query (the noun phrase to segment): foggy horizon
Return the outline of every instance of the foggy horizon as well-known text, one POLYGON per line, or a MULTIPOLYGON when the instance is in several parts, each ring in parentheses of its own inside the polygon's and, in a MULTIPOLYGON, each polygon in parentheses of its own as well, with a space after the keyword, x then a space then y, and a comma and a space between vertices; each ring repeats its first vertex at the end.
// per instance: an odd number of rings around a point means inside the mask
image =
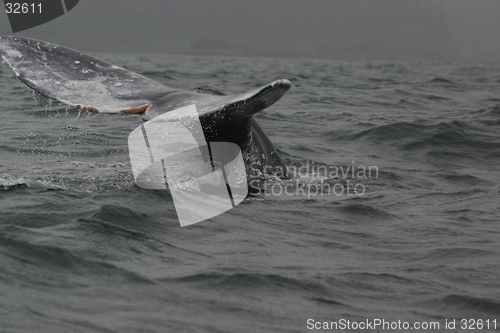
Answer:
MULTIPOLYGON (((492 0, 480 0, 473 3, 465 0, 417 0, 413 1, 381 0, 329 1, 319 0, 312 3, 301 0, 256 0, 251 3, 226 0, 214 0, 210 1, 194 0, 167 2, 156 0, 137 1, 127 0, 82 0, 74 9, 56 20, 22 32, 16 35, 44 40, 89 52, 154 53, 230 56, 258 56, 369 60, 497 62, 500 50, 496 31, 500 31, 500 2, 492 0)), ((1 12, 0 17, 0 35, 12 35, 6 12, 1 12)))

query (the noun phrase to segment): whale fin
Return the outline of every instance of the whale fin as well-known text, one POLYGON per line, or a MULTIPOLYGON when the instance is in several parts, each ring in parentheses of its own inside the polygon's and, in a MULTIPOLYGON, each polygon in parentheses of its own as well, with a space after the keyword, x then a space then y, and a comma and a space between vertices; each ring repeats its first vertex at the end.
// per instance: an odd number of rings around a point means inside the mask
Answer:
POLYGON ((175 122, 183 120, 184 114, 177 110, 190 105, 196 105, 197 112, 207 141, 233 142, 241 146, 243 150, 251 140, 254 121, 251 117, 256 113, 270 106, 279 100, 287 91, 291 87, 291 83, 287 80, 278 80, 269 84, 242 94, 236 95, 222 95, 201 94, 185 90, 172 93, 165 96, 161 101, 157 101, 158 107, 149 111, 143 116, 143 120, 147 121, 161 115, 163 121, 168 121, 175 122))
POLYGON ((188 90, 179 90, 165 95, 155 101, 156 108, 147 113, 143 118, 146 121, 166 112, 171 112, 168 116, 163 117, 163 121, 176 121, 180 119, 174 110, 194 104, 196 105, 200 117, 209 116, 216 117, 247 118, 277 102, 287 91, 292 86, 288 80, 282 79, 249 91, 245 93, 233 95, 224 95, 220 92, 215 94, 211 92, 207 93, 201 93, 188 90))
POLYGON ((269 84, 243 94, 232 96, 231 100, 222 108, 221 112, 226 113, 231 113, 236 116, 236 115, 247 117, 251 116, 260 111, 272 105, 280 99, 290 89, 291 85, 290 81, 283 79, 272 82, 269 84))
POLYGON ((78 51, 58 45, 27 38, 4 36, 0 38, 0 54, 5 62, 13 69, 17 77, 30 88, 45 96, 75 107, 97 113, 143 113, 153 106, 158 96, 171 92, 171 89, 153 80, 78 51))
POLYGON ((232 117, 247 118, 279 100, 290 87, 289 80, 279 80, 246 93, 235 95, 225 95, 220 91, 208 88, 199 88, 192 90, 176 90, 138 74, 81 52, 62 46, 29 38, 2 36, 0 40, 0 54, 5 62, 12 68, 18 78, 30 88, 43 95, 82 110, 97 113, 113 113, 146 114, 143 119, 148 120, 163 113, 192 104, 196 105, 200 115, 217 115, 221 112, 232 117))

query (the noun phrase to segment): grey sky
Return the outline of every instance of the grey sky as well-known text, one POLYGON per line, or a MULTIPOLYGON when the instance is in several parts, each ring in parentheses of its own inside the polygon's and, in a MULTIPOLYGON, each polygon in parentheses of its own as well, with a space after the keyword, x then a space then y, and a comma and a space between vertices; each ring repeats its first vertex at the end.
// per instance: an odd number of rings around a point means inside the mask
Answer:
MULTIPOLYGON (((314 57, 344 59, 419 60, 430 61, 500 61, 500 44, 498 34, 500 30, 500 1, 496 0, 267 0, 238 1, 228 0, 81 0, 79 5, 65 15, 51 22, 23 32, 18 35, 50 41, 86 51, 114 51, 132 53, 181 53, 227 55, 314 57)), ((0 35, 12 35, 6 14, 2 11, 0 15, 0 35)))

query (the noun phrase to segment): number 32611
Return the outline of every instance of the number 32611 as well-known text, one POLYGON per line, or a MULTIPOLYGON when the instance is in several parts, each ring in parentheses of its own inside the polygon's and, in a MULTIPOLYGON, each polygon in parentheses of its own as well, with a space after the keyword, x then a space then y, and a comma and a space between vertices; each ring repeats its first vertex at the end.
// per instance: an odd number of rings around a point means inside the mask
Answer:
POLYGON ((41 3, 37 4, 19 3, 5 3, 7 15, 8 14, 26 14, 30 13, 35 14, 39 13, 40 15, 42 12, 42 5, 41 3))

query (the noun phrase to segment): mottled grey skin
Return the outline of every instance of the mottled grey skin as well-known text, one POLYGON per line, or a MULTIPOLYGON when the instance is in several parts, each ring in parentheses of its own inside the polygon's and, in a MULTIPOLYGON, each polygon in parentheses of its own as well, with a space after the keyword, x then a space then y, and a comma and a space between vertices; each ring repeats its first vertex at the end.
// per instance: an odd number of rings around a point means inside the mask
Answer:
POLYGON ((195 104, 207 142, 233 142, 241 148, 250 178, 261 173, 274 174, 283 178, 287 178, 286 168, 271 142, 252 116, 273 104, 281 98, 291 86, 289 80, 280 80, 240 95, 226 95, 216 90, 199 88, 191 90, 172 89, 145 77, 78 51, 54 44, 27 38, 0 36, 0 55, 14 71, 19 79, 32 89, 45 96, 78 108, 98 113, 145 113, 142 120, 146 121, 184 106, 195 104))

